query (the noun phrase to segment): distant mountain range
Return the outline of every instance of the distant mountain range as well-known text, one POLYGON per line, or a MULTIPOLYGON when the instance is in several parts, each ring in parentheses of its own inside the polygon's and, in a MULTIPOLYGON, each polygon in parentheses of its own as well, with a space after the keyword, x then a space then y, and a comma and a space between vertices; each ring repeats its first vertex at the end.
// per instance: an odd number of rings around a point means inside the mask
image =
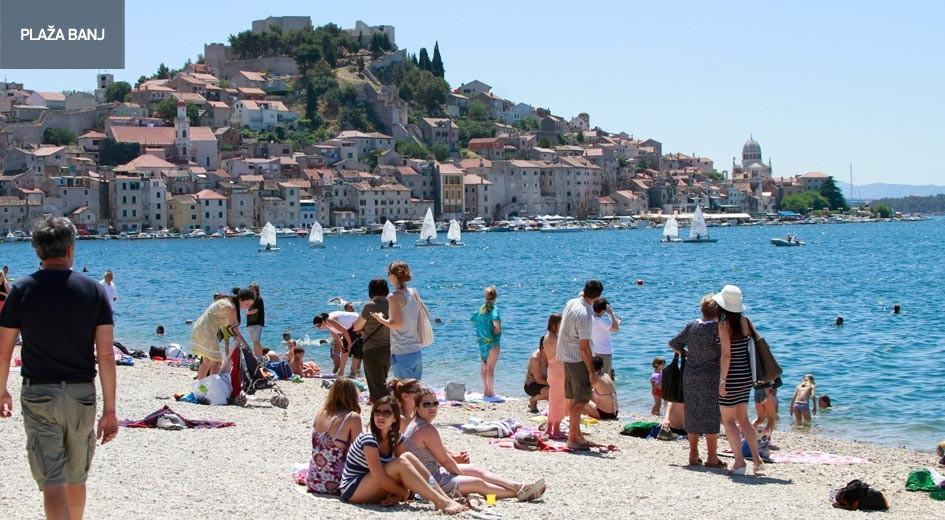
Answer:
MULTIPOLYGON (((865 199, 870 200, 884 198, 899 198, 913 195, 922 196, 932 196, 940 194, 945 194, 945 186, 931 185, 915 185, 899 184, 877 183, 871 183, 864 185, 855 185, 853 191, 853 198, 857 200, 865 199)), ((850 198, 850 184, 842 181, 837 181, 837 185, 842 191, 845 197, 850 198)))

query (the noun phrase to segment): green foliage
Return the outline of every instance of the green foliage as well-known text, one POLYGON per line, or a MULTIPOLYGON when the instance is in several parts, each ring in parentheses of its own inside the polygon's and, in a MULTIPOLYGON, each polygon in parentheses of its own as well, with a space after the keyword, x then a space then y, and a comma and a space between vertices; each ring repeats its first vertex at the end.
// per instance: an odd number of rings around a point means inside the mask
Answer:
POLYGON ((428 52, 425 47, 421 47, 419 51, 419 55, 418 64, 421 70, 430 71, 431 67, 431 63, 428 52))
POLYGON ((136 143, 118 143, 110 139, 106 139, 101 142, 99 150, 99 162, 101 165, 112 166, 126 164, 140 155, 140 146, 136 143))
POLYGON ((537 119, 533 117, 526 117, 519 120, 514 123, 514 126, 519 129, 525 131, 536 131, 539 129, 539 125, 537 119))
POLYGON ((875 215, 881 218, 890 218, 893 214, 893 212, 889 205, 883 203, 879 203, 872 206, 872 210, 875 215))
POLYGON ((412 140, 402 140, 398 139, 395 144, 395 151, 401 155, 410 158, 421 159, 425 159, 429 158, 430 154, 429 150, 422 145, 412 140))
POLYGON ((433 57, 432 57, 430 70, 435 77, 444 78, 445 74, 444 66, 440 52, 438 46, 438 40, 434 45, 433 57))
POLYGON ((822 196, 828 200, 830 210, 847 210, 848 206, 842 193, 832 176, 830 176, 822 184, 819 191, 822 196))
POLYGON ((492 123, 477 121, 467 118, 459 118, 453 121, 459 126, 460 136, 460 143, 462 147, 467 147, 470 139, 479 138, 494 137, 496 133, 496 128, 492 123))
POLYGON ((429 70, 423 70, 418 66, 409 61, 403 61, 384 68, 378 72, 379 79, 386 84, 393 85, 398 88, 399 97, 414 107, 418 108, 427 116, 437 116, 442 114, 442 107, 445 103, 449 92, 449 85, 441 78, 437 78, 429 70))
POLYGON ((444 144, 440 143, 434 145, 430 147, 430 150, 438 162, 442 162, 446 161, 449 157, 449 148, 444 144))
POLYGON ((148 76, 140 75, 135 84, 135 88, 137 88, 146 81, 148 80, 148 76))
POLYGON ((171 71, 164 63, 160 63, 160 64, 154 76, 152 76, 152 79, 170 79, 171 75, 171 71))
POLYGON ((824 196, 817 192, 809 191, 805 192, 786 196, 781 202, 780 209, 805 214, 813 210, 818 210, 829 209, 829 202, 824 196))
POLYGON ((945 213, 945 194, 940 194, 933 196, 911 196, 900 198, 893 198, 879 199, 873 203, 874 207, 879 204, 886 205, 900 212, 906 213, 940 214, 945 213))
MULTIPOLYGON (((168 125, 172 124, 177 114, 177 98, 167 98, 158 103, 155 110, 157 117, 160 117, 168 125)), ((199 110, 197 105, 193 103, 186 103, 186 113, 190 126, 199 126, 199 110)))
POLYGON ((624 168, 628 166, 629 162, 626 158, 622 157, 618 157, 618 164, 620 168, 624 168))
MULTIPOLYGON (((249 30, 229 36, 229 43, 235 53, 242 59, 248 59, 266 56, 292 56, 297 62, 303 72, 311 65, 323 59, 332 67, 337 66, 337 60, 342 54, 360 49, 360 44, 348 37, 347 33, 334 24, 327 24, 319 27, 288 31, 284 33, 275 28, 258 35, 249 30)), ((388 39, 387 46, 391 47, 388 39)))
POLYGON ((76 140, 76 134, 69 129, 56 127, 49 127, 44 130, 42 140, 43 144, 49 144, 59 146, 74 144, 76 140))
POLYGON ((710 170, 703 173, 705 176, 715 181, 721 181, 725 179, 725 174, 721 172, 714 170, 710 170))
POLYGON ((379 32, 375 32, 372 37, 369 47, 372 57, 376 59, 384 54, 385 51, 390 52, 393 47, 386 33, 379 32))
POLYGON ((484 103, 474 100, 468 103, 466 115, 469 119, 482 122, 489 120, 491 115, 489 108, 484 103))
POLYGON ((105 97, 107 102, 122 102, 131 91, 131 85, 127 82, 119 81, 111 84, 106 88, 105 97))
POLYGON ((542 137, 539 141, 539 147, 544 148, 552 148, 552 145, 550 141, 547 137, 542 137))
POLYGON ((576 135, 575 139, 577 143, 582 144, 585 142, 585 137, 583 131, 579 131, 576 135))
POLYGON ((305 88, 306 97, 305 118, 309 120, 313 120, 317 114, 317 104, 318 98, 316 94, 314 86, 310 83, 305 88))

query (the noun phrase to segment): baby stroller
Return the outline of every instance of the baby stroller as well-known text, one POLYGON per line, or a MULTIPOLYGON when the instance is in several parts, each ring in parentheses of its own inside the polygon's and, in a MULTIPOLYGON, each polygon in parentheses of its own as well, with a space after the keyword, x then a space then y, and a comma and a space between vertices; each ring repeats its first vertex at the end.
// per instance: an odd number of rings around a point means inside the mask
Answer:
POLYGON ((239 406, 245 406, 247 402, 247 396, 252 395, 258 390, 272 389, 275 393, 270 400, 273 406, 284 409, 288 407, 289 401, 276 382, 276 377, 257 360, 251 348, 244 342, 237 340, 236 346, 230 354, 229 361, 230 365, 229 370, 231 381, 230 403, 239 406))

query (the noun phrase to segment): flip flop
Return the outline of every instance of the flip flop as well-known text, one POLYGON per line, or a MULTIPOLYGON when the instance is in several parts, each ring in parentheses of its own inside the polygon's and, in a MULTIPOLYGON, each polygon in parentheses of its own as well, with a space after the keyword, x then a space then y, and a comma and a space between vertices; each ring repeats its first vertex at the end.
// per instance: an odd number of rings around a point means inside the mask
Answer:
POLYGON ((583 452, 590 451, 590 447, 586 444, 568 444, 567 447, 569 451, 576 452, 583 452))
POLYGON ((701 459, 697 459, 695 463, 691 461, 685 466, 688 467, 696 467, 704 465, 701 459))
POLYGON ((709 462, 703 463, 704 467, 711 468, 727 468, 727 464, 721 461, 719 461, 715 463, 707 463, 709 462))

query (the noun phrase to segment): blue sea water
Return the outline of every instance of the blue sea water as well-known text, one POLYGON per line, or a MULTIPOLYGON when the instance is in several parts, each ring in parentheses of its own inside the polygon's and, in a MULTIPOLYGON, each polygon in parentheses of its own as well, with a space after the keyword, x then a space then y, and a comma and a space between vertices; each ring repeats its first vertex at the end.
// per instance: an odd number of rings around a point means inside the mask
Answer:
MULTIPOLYGON (((589 276, 602 279, 607 297, 624 324, 614 339, 614 359, 622 412, 647 412, 651 406, 648 379, 652 357, 671 355, 665 344, 691 319, 697 318, 699 297, 731 283, 741 286, 752 318, 783 366, 785 386, 780 392, 782 427, 790 423, 786 409, 794 387, 807 372, 816 375, 818 394, 829 394, 835 406, 815 419, 814 430, 826 434, 928 450, 945 434, 945 343, 939 330, 945 305, 943 286, 945 221, 779 227, 714 228, 717 244, 660 244, 658 230, 596 231, 560 234, 528 233, 465 233, 463 248, 412 248, 415 235, 401 235, 401 249, 378 250, 379 236, 327 236, 325 249, 311 250, 304 239, 281 239, 279 253, 258 253, 255 239, 104 241, 78 242, 75 270, 87 265, 94 278, 112 268, 119 291, 116 338, 134 348, 175 342, 188 346, 190 327, 184 321, 197 318, 216 292, 258 281, 266 303, 265 344, 278 348, 284 330, 296 337, 327 337, 310 326, 313 314, 337 309, 326 302, 333 296, 365 301, 369 279, 384 275, 388 262, 401 258, 412 266, 414 281, 434 318, 440 318, 434 345, 424 351, 424 376, 431 385, 464 380, 468 389, 479 390, 479 360, 471 315, 480 305, 483 286, 497 285, 503 321, 502 352, 496 375, 499 394, 521 395, 527 357, 536 347, 550 313, 561 310, 566 300, 576 295, 589 276), (768 239, 795 232, 808 243, 805 247, 775 248, 768 239), (168 330, 164 339, 153 335, 158 323, 168 330), (901 315, 891 314, 894 302, 902 305, 901 315), (845 317, 845 326, 833 326, 837 315, 845 317)), ((10 265, 12 277, 24 276, 38 264, 28 243, 0 244, 0 263, 10 265)), ((306 356, 330 368, 327 346, 308 347, 306 356)))

